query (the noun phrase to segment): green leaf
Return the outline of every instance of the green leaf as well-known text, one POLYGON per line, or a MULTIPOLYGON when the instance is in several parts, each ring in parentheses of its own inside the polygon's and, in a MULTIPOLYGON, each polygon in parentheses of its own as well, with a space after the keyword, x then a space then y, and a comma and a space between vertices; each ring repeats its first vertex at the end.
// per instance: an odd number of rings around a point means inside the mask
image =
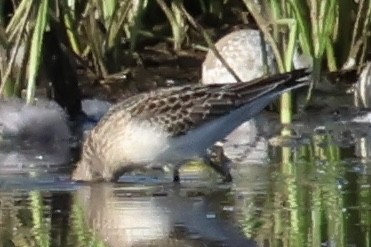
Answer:
POLYGON ((34 97, 36 83, 36 79, 39 66, 42 49, 43 37, 46 26, 48 14, 48 8, 49 0, 41 0, 41 2, 38 9, 36 23, 33 33, 31 42, 29 68, 27 87, 27 94, 26 99, 28 103, 32 102, 34 97))

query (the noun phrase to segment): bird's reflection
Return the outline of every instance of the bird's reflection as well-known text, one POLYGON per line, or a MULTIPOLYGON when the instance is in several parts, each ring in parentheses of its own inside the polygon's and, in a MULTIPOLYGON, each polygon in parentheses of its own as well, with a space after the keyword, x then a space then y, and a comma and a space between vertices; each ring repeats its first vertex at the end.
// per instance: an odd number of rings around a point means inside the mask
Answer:
POLYGON ((254 242, 246 238, 243 233, 239 230, 223 210, 222 204, 228 202, 228 194, 225 189, 205 190, 210 192, 204 192, 200 189, 194 188, 187 188, 183 186, 170 184, 165 186, 155 187, 130 187, 123 185, 97 184, 91 186, 81 187, 76 194, 76 205, 82 208, 88 224, 102 241, 109 246, 238 246, 255 246, 254 242))

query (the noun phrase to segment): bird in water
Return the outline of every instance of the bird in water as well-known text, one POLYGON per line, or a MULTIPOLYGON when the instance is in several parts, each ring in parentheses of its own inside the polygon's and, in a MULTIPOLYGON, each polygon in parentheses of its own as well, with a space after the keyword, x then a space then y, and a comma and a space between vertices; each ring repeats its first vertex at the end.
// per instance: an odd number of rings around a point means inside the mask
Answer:
POLYGON ((42 99, 37 100, 32 104, 27 104, 24 100, 16 98, 0 99, 0 161, 0 174, 23 174, 32 171, 40 170, 45 171, 49 166, 51 170, 66 164, 70 161, 70 147, 69 143, 70 133, 67 121, 67 115, 61 107, 56 102, 42 99))
MULTIPOLYGON (((207 149, 217 141, 225 137, 241 124, 255 116, 282 93, 309 84, 306 80, 309 72, 305 69, 290 72, 257 79, 246 83, 199 85, 190 85, 178 87, 161 89, 133 96, 114 105, 110 109, 97 125, 88 135, 83 145, 81 157, 72 176, 72 180, 85 181, 115 181, 126 172, 136 169, 150 168, 154 165, 163 164, 174 164, 174 181, 179 181, 178 168, 187 161, 206 157, 207 149)), ((223 176, 225 181, 232 181, 228 167, 213 167, 223 176)))
MULTIPOLYGON (((71 149, 71 138, 73 135, 70 130, 73 124, 69 120, 67 113, 55 101, 43 98, 37 98, 32 104, 27 104, 25 100, 17 98, 0 99, 0 174, 22 174, 31 171, 39 170, 43 171, 52 170, 69 164, 72 158, 71 149)), ((75 125, 84 130, 88 130, 93 127, 109 106, 109 102, 93 99, 86 99, 82 101, 82 112, 83 117, 75 125)))

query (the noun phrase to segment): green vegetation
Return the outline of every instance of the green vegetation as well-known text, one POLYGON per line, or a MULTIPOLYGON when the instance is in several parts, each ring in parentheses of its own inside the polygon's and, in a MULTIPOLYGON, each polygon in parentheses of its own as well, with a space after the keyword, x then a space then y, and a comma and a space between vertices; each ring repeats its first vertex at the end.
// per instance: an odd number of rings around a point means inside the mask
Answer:
MULTIPOLYGON (((354 164, 350 161, 346 161, 347 151, 340 149, 336 144, 332 136, 326 134, 322 135, 316 134, 312 139, 310 144, 302 146, 294 152, 290 151, 290 157, 280 165, 269 184, 269 194, 265 199, 263 208, 255 215, 251 213, 247 207, 244 213, 245 219, 242 223, 247 236, 254 237, 261 246, 319 246, 330 242, 338 246, 348 246, 352 243, 358 246, 368 246, 370 242, 370 228, 371 220, 369 207, 371 198, 371 192, 368 185, 371 176, 352 171, 354 164)), ((258 195, 255 202, 260 205, 258 195)), ((283 152, 289 148, 283 147, 283 152)), ((255 206, 249 205, 250 208, 255 206)))
MULTIPOLYGON (((32 100, 40 72, 48 68, 41 62, 53 60, 53 54, 46 52, 45 35, 50 34, 54 39, 52 44, 59 47, 66 56, 85 68, 86 73, 92 73, 96 79, 105 79, 110 75, 123 71, 123 56, 130 53, 134 59, 139 48, 148 39, 170 42, 175 52, 190 48, 190 44, 206 43, 193 35, 195 30, 202 26, 207 29, 207 24, 195 25, 187 14, 194 20, 210 18, 214 20, 214 27, 218 27, 218 23, 223 23, 231 9, 237 13, 236 18, 241 23, 247 21, 243 17, 243 12, 249 11, 272 47, 277 60, 279 71, 290 71, 292 67, 292 58, 297 47, 304 53, 313 57, 314 81, 318 83, 321 70, 325 67, 331 71, 342 68, 345 64, 359 66, 365 61, 366 54, 370 51, 370 27, 371 5, 369 0, 343 2, 336 0, 327 1, 313 0, 308 1, 282 0, 263 1, 261 5, 257 5, 255 1, 201 0, 190 3, 179 0, 173 1, 117 0, 101 1, 97 0, 75 1, 52 1, 46 0, 24 1, 2 1, 0 5, 0 38, 1 48, 0 75, 1 81, 0 94, 5 96, 21 94, 21 88, 27 88, 27 101, 32 100)), ((282 100, 290 104, 289 98, 282 100)))
MULTIPOLYGON (((371 162, 360 163, 360 158, 352 159, 353 153, 346 149, 340 148, 332 136, 318 133, 312 137, 308 144, 300 145, 285 161, 276 166, 273 161, 268 168, 263 166, 241 167, 239 171, 241 178, 237 178, 230 190, 212 182, 212 187, 202 186, 203 182, 187 183, 175 192, 174 187, 161 184, 142 185, 128 184, 99 184, 79 187, 76 192, 67 191, 61 192, 32 191, 26 192, 0 192, 0 246, 108 246, 107 239, 121 246, 133 239, 144 240, 135 246, 180 246, 168 244, 173 241, 191 238, 193 231, 179 236, 170 232, 176 228, 168 217, 179 213, 170 198, 182 198, 176 205, 183 209, 193 200, 197 206, 203 200, 213 205, 213 211, 219 219, 231 221, 242 228, 246 237, 255 239, 260 246, 320 246, 330 242, 338 246, 369 246, 371 239, 371 225, 370 208, 371 202, 370 175, 367 171, 371 162), (142 209, 144 218, 138 219, 138 223, 144 219, 153 220, 153 215, 156 221, 152 225, 171 230, 163 235, 159 234, 155 240, 150 239, 145 230, 148 224, 143 223, 143 236, 139 235, 137 222, 130 226, 130 220, 136 220, 142 209), (147 244, 154 240, 163 241, 161 245, 147 244), (131 208, 126 205, 130 201, 139 208, 131 208), (153 194, 159 191, 163 194, 158 198, 153 194), (230 207, 234 210, 230 212, 222 209, 230 207)), ((203 207, 195 206, 186 215, 195 214, 204 219, 203 207)), ((186 219, 184 229, 188 227, 186 219)), ((358 144, 364 144, 361 140, 358 144)))
MULTIPOLYGON (((247 7, 254 17, 269 43, 272 47, 277 61, 279 71, 283 72, 292 70, 292 63, 295 50, 299 48, 303 53, 313 58, 313 82, 308 92, 307 101, 311 100, 311 95, 315 84, 320 82, 320 75, 324 63, 328 70, 333 71, 346 67, 353 66, 360 68, 365 61, 366 52, 370 50, 370 37, 371 1, 361 1, 357 4, 351 1, 343 2, 335 0, 324 1, 316 0, 305 1, 295 0, 288 1, 282 0, 271 0, 267 6, 263 5, 257 5, 253 1, 243 0, 247 7)), ((283 124, 287 124, 291 122, 291 98, 288 92, 281 97, 281 120, 283 124)))
MULTIPOLYGON (((128 57, 140 65, 140 53, 147 44, 162 43, 170 44, 170 50, 180 55, 186 50, 212 47, 211 36, 224 25, 230 26, 247 22, 246 11, 251 15, 274 51, 280 72, 293 70, 292 61, 296 50, 313 58, 313 85, 319 83, 322 70, 334 71, 344 68, 361 68, 371 50, 371 0, 348 1, 332 0, 271 0, 267 1, 231 0, 166 1, 162 0, 86 0, 80 1, 20 0, 0 1, 0 93, 1 97, 20 96, 25 88, 27 101, 31 103, 38 87, 48 87, 41 83, 43 76, 67 91, 60 97, 78 97, 77 87, 69 86, 77 82, 77 66, 90 81, 103 83, 124 73, 128 57), (54 77, 61 77, 60 83, 54 77)), ((282 151, 283 162, 276 181, 271 182, 268 199, 259 215, 246 215, 244 224, 246 234, 264 242, 268 241, 270 246, 320 246, 325 241, 332 241, 338 246, 346 246, 356 235, 365 246, 370 246, 371 233, 370 198, 370 175, 345 172, 339 150, 328 136, 314 136, 311 144, 303 147, 293 159, 292 150, 284 147, 282 151), (352 176, 348 179, 354 188, 351 195, 344 193, 348 188, 339 188, 339 177, 352 176), (351 232, 347 228, 357 229, 351 232), (344 208, 351 211, 344 212, 344 208)), ((46 193, 32 192, 28 195, 31 210, 19 210, 14 208, 1 217, 1 221, 6 227, 0 231, 0 245, 12 246, 10 239, 19 246, 66 246, 66 241, 59 237, 60 243, 54 243, 49 233, 53 231, 50 218, 56 217, 45 201, 46 193)), ((55 235, 72 234, 75 239, 69 241, 85 246, 104 246, 89 227, 83 211, 76 203, 72 209, 69 229, 55 235)), ((288 124, 291 119, 291 97, 287 93, 281 100, 282 122, 288 124)), ((0 206, 18 204, 13 198, 2 196, 0 206)), ((312 89, 307 96, 310 101, 312 89)))

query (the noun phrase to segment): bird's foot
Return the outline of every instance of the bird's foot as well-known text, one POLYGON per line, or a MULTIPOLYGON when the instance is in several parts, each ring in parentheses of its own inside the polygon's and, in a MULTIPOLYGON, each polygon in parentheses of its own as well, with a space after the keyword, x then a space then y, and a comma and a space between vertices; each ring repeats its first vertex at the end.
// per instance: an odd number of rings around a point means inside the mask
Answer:
POLYGON ((176 168, 175 167, 173 174, 173 182, 175 183, 179 183, 180 181, 179 170, 176 168))
POLYGON ((231 182, 233 179, 230 173, 230 168, 231 160, 227 157, 225 156, 223 148, 221 145, 214 145, 209 151, 207 156, 204 158, 204 162, 212 168, 223 177, 223 182, 231 182))

